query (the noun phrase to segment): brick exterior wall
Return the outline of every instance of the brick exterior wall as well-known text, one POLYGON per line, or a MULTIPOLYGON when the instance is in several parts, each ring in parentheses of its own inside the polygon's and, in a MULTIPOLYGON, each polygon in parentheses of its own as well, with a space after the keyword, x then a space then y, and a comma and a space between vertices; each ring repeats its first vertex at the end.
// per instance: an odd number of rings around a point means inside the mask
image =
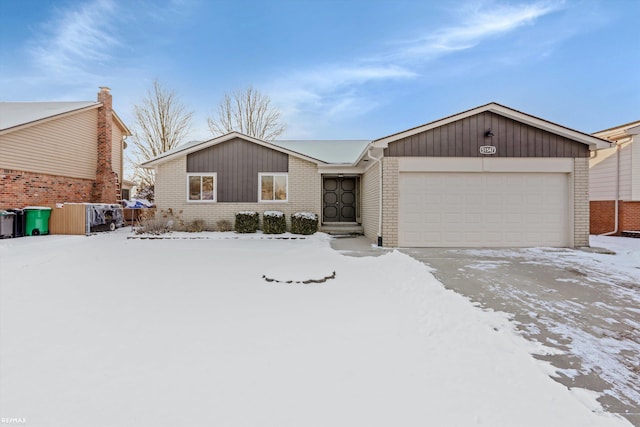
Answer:
POLYGON ((113 171, 112 160, 112 125, 113 121, 112 102, 112 96, 109 91, 109 88, 101 87, 98 96, 98 101, 103 104, 98 110, 97 162, 96 177, 93 194, 92 201, 102 203, 116 203, 120 196, 116 183, 117 181, 117 174, 113 171))
POLYGON ((102 88, 98 95, 98 101, 104 104, 98 109, 97 154, 96 179, 94 180, 33 172, 6 169, 0 170, 0 208, 21 208, 28 205, 48 205, 67 202, 79 203, 88 202, 115 203, 119 199, 117 189, 117 176, 112 167, 112 128, 113 124, 112 105, 112 97, 107 88, 102 88))
POLYGON ((399 164, 398 157, 384 157, 382 161, 383 165, 383 222, 382 227, 383 247, 398 247, 398 196, 399 174, 399 164))
POLYGON ((375 163, 362 175, 362 187, 361 208, 362 225, 364 230, 364 235, 373 242, 377 242, 379 211, 379 190, 380 180, 379 165, 375 163))
POLYGON ((624 201, 622 204, 623 211, 622 226, 621 231, 640 231, 640 201, 624 201))
POLYGON ((94 181, 78 178, 73 178, 22 171, 2 170, 0 174, 0 209, 21 208, 30 205, 51 205, 64 202, 87 202, 91 201, 94 181))
MULTIPOLYGON (((590 201, 590 234, 602 234, 614 231, 615 227, 615 200, 607 201, 590 201)), ((618 222, 618 231, 616 235, 620 235, 621 231, 640 231, 640 202, 636 201, 619 201, 618 222)))
POLYGON ((589 217, 590 213, 589 204, 589 167, 588 158, 574 158, 573 185, 573 220, 574 230, 573 247, 589 247, 589 217))
POLYGON ((170 208, 175 212, 183 211, 180 216, 186 223, 198 219, 204 220, 206 228, 211 230, 215 229, 217 220, 227 220, 233 225, 235 218, 235 213, 242 211, 255 211, 260 213, 262 222, 262 212, 270 210, 277 210, 285 213, 288 227, 290 227, 290 215, 295 212, 304 211, 313 212, 321 216, 321 177, 315 164, 289 155, 288 190, 288 203, 233 203, 223 202, 217 203, 187 202, 186 155, 159 165, 156 176, 155 193, 155 201, 159 215, 161 210, 166 210, 170 208))
MULTIPOLYGON (((615 203, 614 199, 609 201, 590 201, 590 234, 601 234, 611 232, 614 230, 615 224, 615 203)), ((618 207, 621 208, 621 202, 618 207)), ((618 218, 620 221, 620 214, 618 218)))

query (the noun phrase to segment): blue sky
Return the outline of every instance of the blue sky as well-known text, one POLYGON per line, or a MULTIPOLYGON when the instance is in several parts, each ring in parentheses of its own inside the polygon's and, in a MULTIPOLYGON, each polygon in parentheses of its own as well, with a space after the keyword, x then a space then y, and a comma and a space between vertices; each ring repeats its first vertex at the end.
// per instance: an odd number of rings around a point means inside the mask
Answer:
POLYGON ((274 105, 281 110, 288 129, 282 139, 374 139, 494 101, 587 133, 640 119, 640 37, 637 22, 640 11, 640 0, 533 1, 319 0, 208 1, 204 0, 90 0, 86 1, 0 0, 0 101, 94 100, 99 86, 111 86, 117 113, 132 125, 132 105, 141 100, 155 78, 174 91, 195 115, 191 139, 206 139, 210 136, 206 122, 225 93, 251 85, 270 96, 274 105))

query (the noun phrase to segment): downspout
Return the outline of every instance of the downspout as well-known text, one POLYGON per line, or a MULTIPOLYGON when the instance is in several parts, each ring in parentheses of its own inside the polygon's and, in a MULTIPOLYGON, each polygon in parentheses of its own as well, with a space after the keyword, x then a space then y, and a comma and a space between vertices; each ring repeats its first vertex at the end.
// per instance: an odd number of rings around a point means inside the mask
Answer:
POLYGON ((619 223, 619 211, 620 181, 620 143, 616 142, 616 191, 615 197, 614 216, 615 214, 614 223, 614 230, 610 232, 599 234, 602 236, 607 236, 614 235, 618 233, 619 223))
POLYGON ((382 174, 383 173, 382 164, 381 160, 384 155, 384 153, 378 158, 371 156, 371 149, 368 149, 367 154, 368 158, 378 163, 379 167, 379 192, 378 196, 379 200, 379 208, 378 223, 377 244, 380 248, 383 244, 382 239, 382 195, 383 197, 382 191, 383 187, 382 174))

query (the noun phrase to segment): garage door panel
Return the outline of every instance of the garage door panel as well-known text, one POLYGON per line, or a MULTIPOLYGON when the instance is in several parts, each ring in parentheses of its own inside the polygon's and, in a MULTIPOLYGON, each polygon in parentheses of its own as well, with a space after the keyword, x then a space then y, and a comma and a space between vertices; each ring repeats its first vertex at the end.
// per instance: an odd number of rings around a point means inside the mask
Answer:
POLYGON ((400 246, 467 247, 564 246, 568 244, 567 222, 568 212, 568 179, 566 173, 401 173, 399 184, 399 242, 400 246))

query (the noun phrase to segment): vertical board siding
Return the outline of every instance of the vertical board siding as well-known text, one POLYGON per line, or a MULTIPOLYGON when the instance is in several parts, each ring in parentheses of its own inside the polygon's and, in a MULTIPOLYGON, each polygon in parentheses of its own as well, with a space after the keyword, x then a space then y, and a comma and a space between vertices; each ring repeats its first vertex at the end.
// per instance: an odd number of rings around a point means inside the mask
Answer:
POLYGON ((191 154, 187 155, 187 173, 208 172, 217 172, 217 192, 218 202, 258 202, 258 173, 265 172, 288 172, 289 159, 287 154, 238 138, 236 138, 191 154))
POLYGON ((446 157, 483 157, 479 152, 480 145, 495 145, 497 152, 492 157, 589 157, 589 149, 586 145, 491 112, 484 112, 432 129, 392 142, 385 150, 384 155, 388 157, 410 157, 423 156, 446 157), (486 139, 484 134, 490 128, 494 136, 486 139))

